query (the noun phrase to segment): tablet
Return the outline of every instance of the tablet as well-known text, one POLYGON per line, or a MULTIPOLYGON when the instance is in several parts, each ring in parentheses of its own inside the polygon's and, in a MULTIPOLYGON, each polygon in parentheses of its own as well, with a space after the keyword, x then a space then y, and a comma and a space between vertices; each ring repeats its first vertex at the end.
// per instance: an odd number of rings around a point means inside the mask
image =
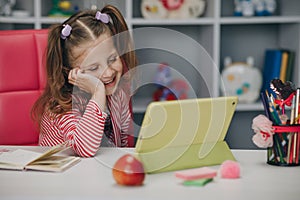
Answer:
POLYGON ((152 102, 147 107, 136 144, 135 151, 137 157, 143 162, 146 173, 154 173, 192 168, 204 166, 215 165, 221 164, 224 160, 236 160, 227 144, 224 140, 236 108, 238 101, 238 96, 232 96, 228 97, 203 98, 180 100, 152 102))

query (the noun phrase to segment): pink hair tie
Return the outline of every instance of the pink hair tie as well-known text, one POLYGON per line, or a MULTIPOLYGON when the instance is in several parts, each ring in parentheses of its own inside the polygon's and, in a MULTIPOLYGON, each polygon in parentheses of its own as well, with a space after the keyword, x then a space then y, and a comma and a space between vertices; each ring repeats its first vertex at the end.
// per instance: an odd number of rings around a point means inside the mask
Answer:
POLYGON ((95 17, 96 19, 102 22, 107 24, 108 23, 110 19, 109 15, 105 13, 101 13, 100 11, 97 11, 95 17))
POLYGON ((61 38, 64 39, 65 39, 70 35, 72 28, 70 25, 67 24, 62 26, 65 28, 62 29, 61 34, 61 38))

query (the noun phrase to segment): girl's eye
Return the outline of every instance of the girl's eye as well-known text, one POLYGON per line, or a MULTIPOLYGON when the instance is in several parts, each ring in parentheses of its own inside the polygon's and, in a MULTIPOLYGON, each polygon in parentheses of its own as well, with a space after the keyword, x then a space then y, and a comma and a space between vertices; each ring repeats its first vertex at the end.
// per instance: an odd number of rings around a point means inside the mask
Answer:
POLYGON ((91 71, 96 71, 98 68, 98 66, 94 65, 96 66, 92 66, 88 69, 91 71))
POLYGON ((108 60, 108 65, 111 65, 112 64, 117 60, 118 56, 114 56, 108 60))

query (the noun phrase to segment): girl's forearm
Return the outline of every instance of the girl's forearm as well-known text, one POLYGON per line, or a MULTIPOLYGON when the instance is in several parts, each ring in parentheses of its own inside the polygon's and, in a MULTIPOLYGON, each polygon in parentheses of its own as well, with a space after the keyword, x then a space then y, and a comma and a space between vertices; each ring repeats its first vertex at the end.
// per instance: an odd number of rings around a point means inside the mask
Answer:
POLYGON ((71 142, 73 149, 79 156, 86 157, 90 157, 94 156, 97 152, 100 146, 102 140, 104 128, 105 120, 107 116, 106 112, 102 112, 101 108, 99 109, 98 103, 95 101, 90 101, 87 107, 85 112, 79 121, 78 120, 74 127, 73 126, 74 130, 66 134, 66 140, 69 140, 71 142))

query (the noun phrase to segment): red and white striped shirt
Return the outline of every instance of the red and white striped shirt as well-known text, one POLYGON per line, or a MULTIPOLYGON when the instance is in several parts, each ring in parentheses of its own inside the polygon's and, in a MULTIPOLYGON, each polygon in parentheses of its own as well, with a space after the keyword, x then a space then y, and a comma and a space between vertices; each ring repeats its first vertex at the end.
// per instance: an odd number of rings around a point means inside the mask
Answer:
MULTIPOLYGON (((39 143, 40 146, 52 146, 66 142, 72 147, 76 154, 83 157, 90 157, 95 155, 101 144, 102 139, 104 135, 105 122, 108 114, 100 109, 99 105, 93 100, 89 100, 83 97, 79 94, 73 96, 72 102, 73 106, 71 111, 63 114, 55 114, 49 111, 45 112, 42 116, 39 143)), ((107 103, 110 113, 113 130, 109 132, 108 139, 112 140, 115 146, 122 147, 133 146, 133 127, 132 114, 130 102, 128 97, 123 90, 117 90, 113 95, 107 96, 107 103)))

